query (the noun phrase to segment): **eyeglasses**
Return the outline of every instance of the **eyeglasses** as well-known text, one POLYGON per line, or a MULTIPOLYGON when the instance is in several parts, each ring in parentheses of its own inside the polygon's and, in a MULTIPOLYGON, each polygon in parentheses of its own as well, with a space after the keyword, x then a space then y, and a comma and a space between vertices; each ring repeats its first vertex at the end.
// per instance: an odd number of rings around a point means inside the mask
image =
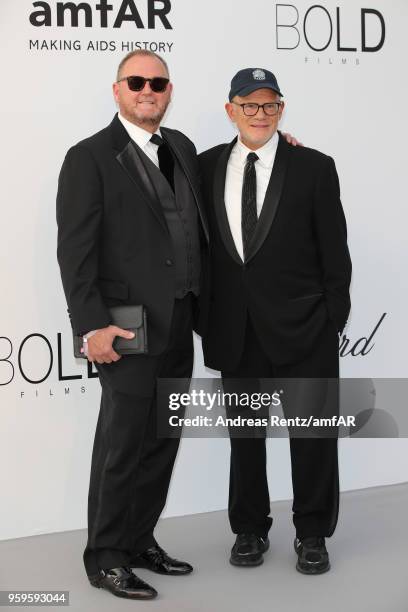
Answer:
POLYGON ((118 83, 126 80, 131 91, 141 91, 144 89, 146 82, 149 82, 151 90, 156 93, 163 93, 166 89, 169 82, 169 78, 159 77, 147 78, 140 76, 130 76, 128 77, 124 77, 118 80, 118 83))
POLYGON ((261 107, 266 116, 272 116, 276 115, 279 111, 280 106, 282 106, 283 102, 273 102, 261 104, 253 103, 240 103, 232 102, 241 107, 243 111, 246 116, 255 116, 258 112, 261 107))

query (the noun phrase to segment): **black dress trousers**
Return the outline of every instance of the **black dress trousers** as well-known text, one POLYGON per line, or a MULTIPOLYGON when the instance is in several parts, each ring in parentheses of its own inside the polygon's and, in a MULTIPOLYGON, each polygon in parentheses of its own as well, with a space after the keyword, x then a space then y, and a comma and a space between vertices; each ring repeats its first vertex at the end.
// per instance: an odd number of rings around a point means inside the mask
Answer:
MULTIPOLYGON (((329 537, 333 533, 337 523, 339 502, 339 489, 337 435, 329 437, 290 437, 293 495, 293 519, 297 537, 318 536, 329 537)), ((231 453, 230 464, 229 519, 233 533, 253 533, 265 537, 272 524, 266 465, 266 436, 259 434, 243 437, 230 435, 231 453)), ((339 379, 338 337, 334 323, 329 320, 314 348, 307 358, 296 364, 276 367, 266 355, 257 338, 251 321, 248 316, 243 351, 238 367, 231 372, 223 371, 224 391, 244 386, 246 391, 253 391, 255 378, 298 379, 339 379)), ((252 412, 251 417, 258 416, 252 412)))
POLYGON ((169 343, 165 352, 158 356, 141 355, 124 356, 116 363, 97 365, 102 389, 101 403, 95 436, 92 459, 88 505, 88 541, 84 553, 84 563, 88 575, 95 574, 98 570, 128 565, 131 557, 156 543, 153 532, 165 504, 173 466, 179 445, 179 438, 158 438, 157 433, 157 407, 156 396, 157 378, 191 378, 193 363, 192 312, 193 295, 189 292, 183 299, 175 299, 169 343))

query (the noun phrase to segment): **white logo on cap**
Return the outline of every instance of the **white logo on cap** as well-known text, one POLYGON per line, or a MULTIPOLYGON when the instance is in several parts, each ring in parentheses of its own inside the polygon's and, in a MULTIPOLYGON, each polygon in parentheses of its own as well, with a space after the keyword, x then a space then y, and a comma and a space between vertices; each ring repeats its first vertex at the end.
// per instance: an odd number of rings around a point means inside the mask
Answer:
POLYGON ((265 72, 262 70, 260 69, 256 69, 252 72, 254 79, 259 80, 265 80, 266 78, 265 72))

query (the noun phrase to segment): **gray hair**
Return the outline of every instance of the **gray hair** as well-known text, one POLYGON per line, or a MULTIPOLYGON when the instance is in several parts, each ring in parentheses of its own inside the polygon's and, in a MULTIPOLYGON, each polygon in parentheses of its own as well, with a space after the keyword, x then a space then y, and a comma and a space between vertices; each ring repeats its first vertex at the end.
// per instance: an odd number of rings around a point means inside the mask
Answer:
POLYGON ((117 71, 116 80, 119 81, 123 67, 127 61, 133 57, 138 57, 136 56, 145 57, 150 57, 158 59, 162 63, 166 70, 168 76, 170 76, 168 66, 166 61, 158 54, 146 49, 140 49, 133 51, 129 52, 120 62, 117 71))

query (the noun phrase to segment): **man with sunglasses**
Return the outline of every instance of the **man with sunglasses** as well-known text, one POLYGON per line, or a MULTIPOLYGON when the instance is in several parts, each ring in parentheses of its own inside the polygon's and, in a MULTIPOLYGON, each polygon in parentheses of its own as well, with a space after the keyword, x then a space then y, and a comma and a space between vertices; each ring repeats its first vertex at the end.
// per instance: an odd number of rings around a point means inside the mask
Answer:
MULTIPOLYGON (((339 183, 333 159, 317 151, 303 147, 290 147, 277 129, 285 105, 275 76, 267 69, 249 68, 238 72, 232 80, 226 112, 240 134, 230 143, 214 147, 199 156, 211 240, 209 276, 203 310, 204 326, 203 348, 206 366, 223 372, 224 385, 246 384, 250 390, 260 377, 299 380, 337 379, 339 372, 338 333, 345 325, 350 307, 349 291, 351 264, 346 237, 346 224, 340 200, 339 183)), ((337 437, 314 437, 308 432, 305 437, 290 437, 293 491, 293 519, 296 531, 297 570, 307 574, 324 573, 330 568, 325 541, 334 532, 338 514, 339 493, 337 437)), ((229 562, 240 567, 260 565, 269 546, 268 533, 272 523, 266 468, 266 442, 264 434, 251 436, 230 435, 231 451, 229 506, 229 520, 236 539, 229 562)))
POLYGON ((193 312, 200 287, 201 251, 207 247, 208 231, 199 191, 196 151, 191 141, 179 131, 159 127, 171 98, 172 89, 167 65, 161 57, 148 51, 137 51, 129 54, 121 61, 112 91, 120 111, 108 127, 75 145, 68 151, 60 174, 57 200, 58 260, 74 333, 84 336, 88 360, 96 364, 102 389, 101 403, 93 450, 88 506, 88 540, 84 555, 85 568, 92 585, 122 597, 147 600, 157 596, 155 589, 137 577, 130 568, 140 566, 162 574, 179 576, 192 572, 191 565, 170 557, 156 542, 153 532, 164 505, 179 442, 179 438, 159 438, 157 434, 156 381, 157 377, 190 379, 193 362, 193 312), (132 338, 132 333, 111 324, 108 307, 119 305, 144 305, 147 312, 148 354, 120 356, 111 346, 115 337, 132 338))

